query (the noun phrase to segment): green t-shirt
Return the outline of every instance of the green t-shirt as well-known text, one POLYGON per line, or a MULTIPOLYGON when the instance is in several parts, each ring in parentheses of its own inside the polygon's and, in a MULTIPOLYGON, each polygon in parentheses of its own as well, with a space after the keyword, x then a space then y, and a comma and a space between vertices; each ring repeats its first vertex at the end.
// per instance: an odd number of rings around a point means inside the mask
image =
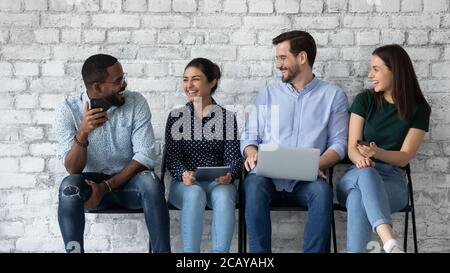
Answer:
POLYGON ((386 150, 400 150, 404 140, 410 128, 416 128, 428 132, 430 115, 424 103, 422 102, 416 104, 416 108, 412 120, 401 120, 399 114, 395 105, 390 103, 383 99, 382 105, 377 111, 375 104, 374 92, 367 90, 360 93, 356 96, 352 105, 350 111, 364 118, 363 140, 376 142, 375 143, 380 147, 386 150))

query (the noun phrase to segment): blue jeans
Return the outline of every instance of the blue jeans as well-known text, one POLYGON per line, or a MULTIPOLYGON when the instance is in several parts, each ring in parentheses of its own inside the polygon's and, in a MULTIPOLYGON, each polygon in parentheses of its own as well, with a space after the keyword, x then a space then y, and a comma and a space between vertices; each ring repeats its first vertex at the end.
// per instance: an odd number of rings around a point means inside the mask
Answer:
POLYGON ((253 174, 249 174, 246 178, 244 183, 245 203, 245 218, 247 226, 250 252, 263 253, 267 253, 271 252, 271 230, 270 205, 299 206, 308 208, 308 216, 304 234, 304 252, 327 252, 330 237, 332 213, 332 190, 329 184, 322 179, 312 182, 298 182, 292 192, 277 191, 274 184, 271 179, 253 174))
POLYGON ((371 238, 371 231, 375 231, 376 227, 381 224, 392 224, 391 219, 391 213, 401 210, 407 205, 408 199, 408 192, 405 171, 401 168, 381 163, 376 163, 375 167, 358 169, 354 165, 349 168, 337 185, 337 196, 339 203, 347 208, 347 252, 367 252, 367 244, 371 238))
MULTIPOLYGON (((118 205, 128 209, 136 209, 143 208, 147 227, 150 237, 150 244, 154 252, 170 252, 170 240, 169 217, 167 206, 164 193, 164 188, 158 177, 152 171, 144 171, 137 174, 126 184, 106 194, 95 209, 106 209, 112 206, 118 205)), ((79 244, 77 250, 84 252, 84 242, 83 237, 85 224, 84 203, 90 196, 91 192, 91 187, 85 183, 85 179, 89 179, 98 183, 112 176, 99 173, 84 173, 70 175, 64 178, 60 186, 59 193, 58 218, 60 228, 67 252, 69 252, 74 243, 79 244)))
POLYGON ((181 181, 172 180, 169 196, 169 202, 181 210, 181 233, 183 248, 183 252, 200 252, 203 224, 203 217, 206 205, 213 210, 211 231, 212 245, 211 253, 225 253, 229 252, 235 224, 235 207, 237 196, 236 186, 233 184, 223 185, 214 181, 201 181, 189 186, 184 185, 181 181))

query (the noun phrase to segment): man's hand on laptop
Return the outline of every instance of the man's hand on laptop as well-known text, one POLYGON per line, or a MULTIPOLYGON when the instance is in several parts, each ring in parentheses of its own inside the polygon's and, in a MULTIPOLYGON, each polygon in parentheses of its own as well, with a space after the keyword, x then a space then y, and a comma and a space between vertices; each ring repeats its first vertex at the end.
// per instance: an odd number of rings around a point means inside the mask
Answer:
POLYGON ((247 171, 251 171, 256 165, 257 160, 258 156, 258 151, 256 147, 252 145, 245 147, 244 154, 246 155, 246 159, 244 163, 244 165, 247 171))
POLYGON ((319 169, 318 170, 318 177, 321 178, 325 179, 326 181, 327 177, 323 171, 319 169))
POLYGON ((192 185, 196 181, 195 174, 193 171, 185 171, 182 176, 182 181, 184 185, 188 186, 192 185))

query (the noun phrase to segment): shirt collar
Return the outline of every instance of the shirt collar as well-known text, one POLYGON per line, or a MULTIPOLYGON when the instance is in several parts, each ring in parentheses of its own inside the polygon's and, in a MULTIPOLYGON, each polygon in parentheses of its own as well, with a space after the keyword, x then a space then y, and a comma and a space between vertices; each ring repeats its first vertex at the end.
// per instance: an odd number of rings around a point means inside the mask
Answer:
MULTIPOLYGON (((89 103, 89 108, 90 106, 90 99, 87 93, 87 89, 86 89, 81 93, 80 98, 80 99, 82 103, 82 106, 83 108, 86 101, 89 103)), ((113 109, 117 107, 118 106, 111 105, 107 112, 109 112, 110 109, 113 109)))
POLYGON ((293 92, 298 95, 307 93, 311 91, 315 88, 316 88, 320 81, 313 73, 313 79, 308 83, 304 86, 300 93, 296 91, 296 90, 292 84, 290 83, 286 83, 290 91, 293 92))
POLYGON ((81 93, 80 98, 82 102, 83 106, 84 104, 87 100, 90 104, 90 98, 88 96, 87 91, 85 88, 84 92, 81 93))

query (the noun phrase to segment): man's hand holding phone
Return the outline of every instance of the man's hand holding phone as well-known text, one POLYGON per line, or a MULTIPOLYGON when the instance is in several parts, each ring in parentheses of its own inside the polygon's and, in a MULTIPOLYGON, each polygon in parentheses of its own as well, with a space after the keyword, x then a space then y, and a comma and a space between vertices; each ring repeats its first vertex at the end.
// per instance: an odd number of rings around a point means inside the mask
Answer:
POLYGON ((86 134, 86 138, 93 130, 101 126, 108 120, 106 111, 105 111, 101 108, 93 108, 89 110, 89 107, 87 102, 86 102, 83 107, 83 119, 80 126, 80 130, 82 134, 86 134))

